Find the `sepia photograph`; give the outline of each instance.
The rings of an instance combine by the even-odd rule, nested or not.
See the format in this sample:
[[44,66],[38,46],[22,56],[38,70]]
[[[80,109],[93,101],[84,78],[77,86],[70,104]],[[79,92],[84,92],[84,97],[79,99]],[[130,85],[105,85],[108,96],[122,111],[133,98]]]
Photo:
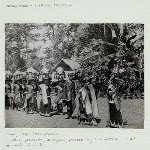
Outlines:
[[144,24],[136,23],[6,23],[5,27],[5,104],[4,108],[5,114],[5,128],[111,128],[144,129]]

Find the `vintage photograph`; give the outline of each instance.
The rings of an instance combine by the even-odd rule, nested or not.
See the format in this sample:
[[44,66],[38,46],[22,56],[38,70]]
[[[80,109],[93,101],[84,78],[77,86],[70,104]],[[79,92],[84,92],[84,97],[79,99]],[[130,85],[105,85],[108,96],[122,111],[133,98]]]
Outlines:
[[144,24],[132,23],[66,23],[6,23],[5,27],[5,104],[4,108],[5,114],[5,128],[119,128],[144,129]]

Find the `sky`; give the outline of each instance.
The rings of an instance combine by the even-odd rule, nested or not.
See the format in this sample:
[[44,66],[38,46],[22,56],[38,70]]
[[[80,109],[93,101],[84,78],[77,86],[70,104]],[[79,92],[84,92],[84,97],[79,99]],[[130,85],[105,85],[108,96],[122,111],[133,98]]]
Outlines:
[[[29,49],[33,50],[34,48],[38,49],[37,53],[36,54],[37,57],[42,58],[46,56],[44,53],[44,52],[46,49],[47,48],[53,48],[53,44],[51,40],[49,40],[49,38],[44,34],[47,32],[47,28],[46,27],[42,27],[38,29],[34,29],[30,31],[30,34],[39,34],[39,37],[36,38],[37,41],[32,41],[34,40],[29,41],[28,48]],[[25,51],[25,49],[21,50],[24,51]]]

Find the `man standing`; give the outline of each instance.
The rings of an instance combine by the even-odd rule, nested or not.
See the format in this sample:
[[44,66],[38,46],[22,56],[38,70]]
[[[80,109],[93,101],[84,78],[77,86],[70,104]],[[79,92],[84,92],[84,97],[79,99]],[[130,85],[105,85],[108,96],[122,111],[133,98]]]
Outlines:
[[67,91],[68,95],[67,108],[67,118],[65,119],[70,119],[72,115],[73,111],[73,102],[75,95],[75,90],[74,92],[75,87],[73,83],[70,79],[70,78],[66,81],[67,85]]

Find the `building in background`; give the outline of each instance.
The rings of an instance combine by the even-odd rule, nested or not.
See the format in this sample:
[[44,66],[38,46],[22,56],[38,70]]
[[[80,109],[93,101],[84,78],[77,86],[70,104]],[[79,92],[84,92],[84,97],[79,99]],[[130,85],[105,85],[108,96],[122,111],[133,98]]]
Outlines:
[[59,63],[54,66],[52,74],[52,81],[58,81],[59,79],[63,79],[67,80],[69,76],[72,76],[74,74],[75,70],[79,69],[80,68],[80,64],[74,61],[75,60],[67,59],[62,59]]

